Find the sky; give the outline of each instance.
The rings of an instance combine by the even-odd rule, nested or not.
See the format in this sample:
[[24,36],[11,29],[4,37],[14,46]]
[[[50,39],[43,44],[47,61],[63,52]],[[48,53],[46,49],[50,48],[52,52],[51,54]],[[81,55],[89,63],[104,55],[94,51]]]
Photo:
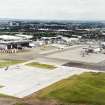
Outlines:
[[7,18],[24,19],[28,19],[45,20],[105,20],[105,0],[0,0],[0,18]]

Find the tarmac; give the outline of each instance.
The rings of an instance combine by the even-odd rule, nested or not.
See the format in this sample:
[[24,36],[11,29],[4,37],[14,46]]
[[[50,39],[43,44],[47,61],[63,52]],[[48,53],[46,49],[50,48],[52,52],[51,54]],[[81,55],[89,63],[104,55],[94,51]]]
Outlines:
[[[74,75],[78,75],[85,72],[105,72],[103,71],[93,70],[90,68],[82,68],[79,66],[77,66],[71,67],[70,64],[68,68],[67,64],[66,66],[61,66],[68,63],[71,61],[76,61],[90,63],[101,64],[99,63],[104,64],[103,61],[105,62],[105,55],[103,54],[92,54],[88,55],[85,57],[81,57],[80,52],[82,47],[80,46],[75,46],[68,49],[69,48],[62,50],[57,50],[51,51],[54,49],[47,51],[42,52],[44,53],[39,54],[35,54],[36,51],[28,54],[26,54],[24,56],[20,54],[21,56],[15,56],[19,58],[19,57],[23,56],[22,60],[24,58],[28,60],[28,62],[11,66],[6,70],[5,69],[6,67],[0,69],[0,86],[4,86],[0,88],[0,94],[3,94],[20,98],[22,98],[32,94],[32,93],[36,92],[53,84],[59,81],[72,76]],[[57,66],[55,67],[58,67],[53,70],[42,69],[33,67],[26,66],[25,64],[33,62],[37,62],[35,61],[42,63],[51,64]],[[28,57],[27,55],[31,56],[29,55],[32,54],[31,58],[25,58]],[[10,57],[15,59],[12,55]],[[31,59],[33,58],[34,60]],[[34,59],[35,58],[37,59]],[[29,60],[30,59],[32,60]]]
[[88,72],[92,70],[89,70],[83,69],[72,67],[60,66],[54,70],[49,70],[36,68],[30,67],[23,65],[19,65],[15,66],[12,66],[8,68],[9,69],[5,71],[5,69],[4,68],[0,70],[0,85],[5,87],[0,88],[0,93],[3,94],[16,97],[21,98],[22,98],[40,90],[46,87],[48,87],[48,86],[61,80],[69,77],[74,75],[78,75],[84,72]]

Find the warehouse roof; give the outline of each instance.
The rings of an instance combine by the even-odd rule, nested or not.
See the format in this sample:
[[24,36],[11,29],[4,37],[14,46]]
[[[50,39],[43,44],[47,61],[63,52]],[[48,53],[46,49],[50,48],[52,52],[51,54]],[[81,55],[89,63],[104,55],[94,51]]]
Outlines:
[[0,35],[0,39],[7,40],[21,40],[22,38],[17,36],[7,35]]

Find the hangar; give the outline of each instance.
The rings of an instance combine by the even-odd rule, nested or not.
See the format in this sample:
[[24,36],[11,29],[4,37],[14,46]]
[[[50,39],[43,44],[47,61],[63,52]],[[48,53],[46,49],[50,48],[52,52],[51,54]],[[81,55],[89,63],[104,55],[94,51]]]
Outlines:
[[16,36],[8,35],[1,35],[0,38],[0,47],[1,51],[3,49],[19,49],[23,47],[29,47],[30,42],[32,42],[32,40],[23,38],[23,37]]

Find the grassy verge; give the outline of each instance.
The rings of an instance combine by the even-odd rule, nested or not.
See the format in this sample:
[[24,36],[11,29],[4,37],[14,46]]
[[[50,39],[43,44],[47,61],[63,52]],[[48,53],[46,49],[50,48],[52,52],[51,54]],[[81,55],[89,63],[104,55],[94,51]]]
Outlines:
[[20,63],[23,63],[25,61],[17,60],[3,60],[5,61],[0,61],[0,68],[8,66],[13,65]]
[[16,99],[16,97],[11,96],[4,94],[0,93],[0,98],[9,98]]
[[17,103],[15,104],[13,105],[28,105],[30,104],[22,103]]
[[2,88],[6,86],[0,85],[0,88]]
[[[37,97],[42,100],[44,99],[45,100],[56,100],[57,102],[68,103],[67,105],[73,105],[71,104],[76,105],[105,105],[105,73],[85,73],[78,76],[74,76],[71,78],[66,79],[54,84],[54,85],[47,87],[49,88],[44,89],[39,92],[38,91]],[[65,105],[64,103],[63,105]]]
[[35,67],[46,69],[55,69],[56,67],[52,65],[47,64],[43,64],[35,62],[33,62],[25,65]]

